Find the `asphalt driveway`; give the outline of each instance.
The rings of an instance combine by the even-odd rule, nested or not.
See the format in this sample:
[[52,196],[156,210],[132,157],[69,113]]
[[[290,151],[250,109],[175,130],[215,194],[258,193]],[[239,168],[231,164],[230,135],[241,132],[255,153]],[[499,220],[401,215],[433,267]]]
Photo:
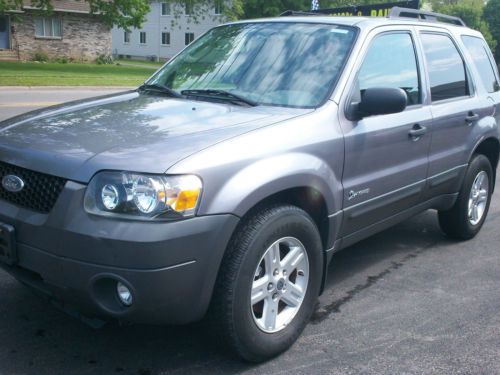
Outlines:
[[[444,237],[439,230],[435,212],[429,211],[334,255],[329,271],[328,287],[321,297],[314,316],[301,338],[288,352],[273,360],[257,366],[239,362],[221,349],[216,336],[209,334],[202,324],[183,327],[119,326],[111,323],[96,331],[51,307],[4,273],[0,271],[0,374],[229,374],[233,373],[268,374],[500,374],[500,191],[496,190],[486,224],[479,236],[469,242],[453,242]],[[7,115],[0,104],[0,117]],[[46,95],[45,101],[59,100]],[[22,97],[27,103],[28,95]]]

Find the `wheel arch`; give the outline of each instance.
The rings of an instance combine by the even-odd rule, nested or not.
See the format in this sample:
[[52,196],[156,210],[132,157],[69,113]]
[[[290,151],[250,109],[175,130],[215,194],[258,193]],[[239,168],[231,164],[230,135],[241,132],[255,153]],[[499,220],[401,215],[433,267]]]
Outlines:
[[496,170],[498,165],[500,154],[500,143],[498,139],[493,137],[488,138],[484,139],[477,144],[471,156],[470,161],[474,155],[479,154],[486,156],[489,159],[492,166],[494,176],[493,181],[493,189],[495,188],[496,178]]

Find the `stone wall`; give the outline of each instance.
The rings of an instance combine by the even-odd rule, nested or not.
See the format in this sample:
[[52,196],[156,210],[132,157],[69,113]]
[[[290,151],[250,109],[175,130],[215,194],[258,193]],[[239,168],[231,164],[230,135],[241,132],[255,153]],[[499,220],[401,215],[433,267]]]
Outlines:
[[21,59],[30,60],[36,51],[43,51],[51,58],[65,57],[73,59],[77,61],[92,61],[100,54],[111,55],[111,30],[95,16],[86,14],[54,13],[54,16],[62,18],[62,38],[58,39],[51,39],[35,37],[35,31],[34,16],[28,11],[24,14],[16,15],[16,18],[12,19],[12,24],[15,28],[15,34],[12,39],[13,48],[16,50],[18,45]]

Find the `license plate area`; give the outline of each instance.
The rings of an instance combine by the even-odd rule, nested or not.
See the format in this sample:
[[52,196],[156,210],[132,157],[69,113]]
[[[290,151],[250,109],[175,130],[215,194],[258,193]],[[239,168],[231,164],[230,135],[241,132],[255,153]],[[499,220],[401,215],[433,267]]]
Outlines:
[[14,265],[17,261],[17,256],[15,234],[15,229],[11,225],[0,223],[0,261],[9,265]]

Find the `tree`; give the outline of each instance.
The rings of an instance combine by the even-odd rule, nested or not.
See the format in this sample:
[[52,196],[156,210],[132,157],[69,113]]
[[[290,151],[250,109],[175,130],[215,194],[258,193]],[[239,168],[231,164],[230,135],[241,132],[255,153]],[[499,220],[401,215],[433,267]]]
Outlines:
[[495,51],[497,44],[497,40],[490,31],[489,25],[483,18],[484,4],[483,0],[463,0],[459,1],[433,1],[433,10],[437,12],[460,17],[465,22],[467,26],[481,32],[491,49]]
[[245,0],[243,7],[243,17],[247,19],[265,17],[274,17],[287,10],[300,10],[305,11],[310,9],[311,5],[311,0]]
[[496,48],[495,55],[497,62],[500,62],[500,0],[489,0],[484,9],[484,18],[488,24],[491,33],[493,37],[497,42]]
[[[199,23],[200,21],[209,17],[214,20],[218,20],[222,23],[223,22],[239,19],[243,14],[243,4],[244,0],[170,0],[172,4],[172,12],[173,18],[171,22],[172,27],[178,25],[178,18],[185,14],[185,10],[188,8],[191,16],[187,22]],[[213,6],[217,6],[221,11],[221,15],[213,15]]]
[[[146,16],[150,9],[149,0],[78,0],[88,2],[91,14],[98,14],[105,23],[110,27],[117,26],[126,30],[130,30],[130,28],[140,28],[146,20]],[[194,12],[193,17],[194,23],[200,17],[204,17],[205,11],[208,7],[212,8],[214,5],[214,1],[219,1],[225,18],[231,20],[239,18],[243,13],[242,0],[234,0],[229,2],[225,0],[176,0],[175,2],[182,6],[176,8],[183,9],[186,5],[192,8]],[[0,15],[13,10],[20,9],[23,5],[23,0],[0,0]],[[53,10],[52,0],[31,0],[31,6],[37,9],[42,14],[50,14]]]

